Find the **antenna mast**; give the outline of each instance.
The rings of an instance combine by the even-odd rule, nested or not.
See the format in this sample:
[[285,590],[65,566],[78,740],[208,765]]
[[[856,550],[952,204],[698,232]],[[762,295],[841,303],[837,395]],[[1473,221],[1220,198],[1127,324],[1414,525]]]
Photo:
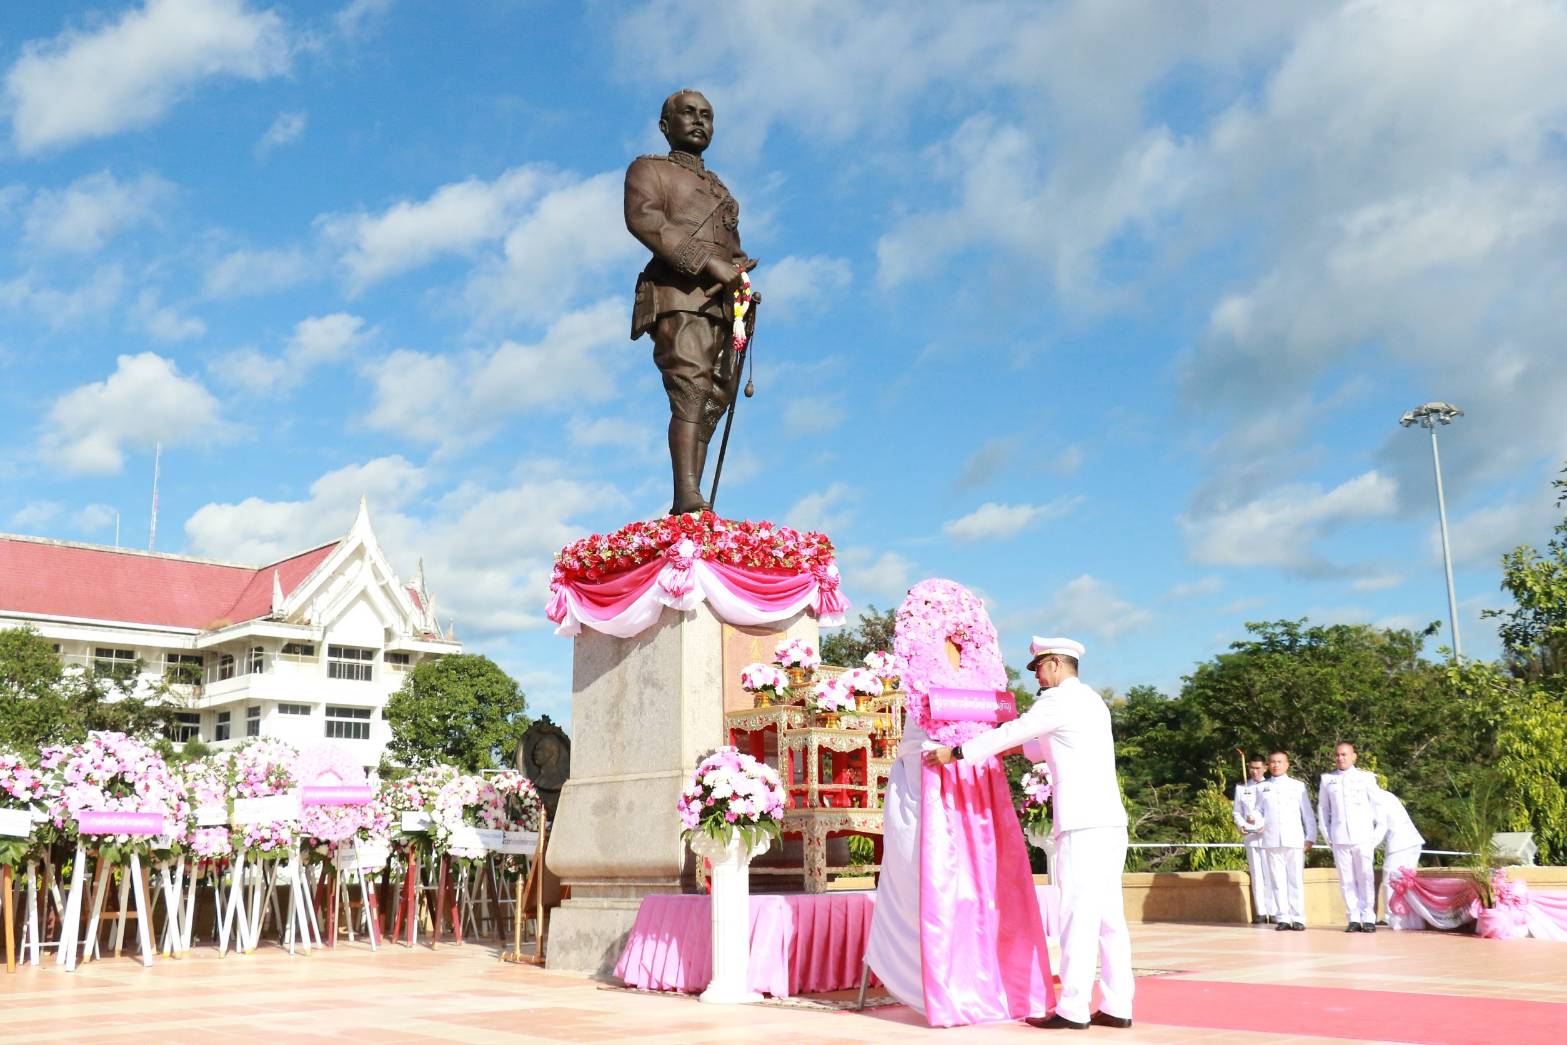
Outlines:
[[157,530],[158,502],[158,489],[161,461],[161,442],[156,442],[155,447],[155,460],[152,492],[151,517],[149,531],[149,551],[155,550]]

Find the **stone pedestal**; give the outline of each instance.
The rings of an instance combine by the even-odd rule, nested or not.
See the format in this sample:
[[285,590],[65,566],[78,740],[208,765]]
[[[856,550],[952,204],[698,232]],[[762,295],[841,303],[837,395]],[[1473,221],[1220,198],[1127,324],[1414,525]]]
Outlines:
[[[675,804],[701,753],[723,744],[724,676],[744,665],[724,665],[722,624],[705,603],[686,613],[666,608],[653,628],[631,639],[617,639],[586,628],[574,639],[571,778],[564,785],[547,852],[546,864],[571,894],[551,916],[546,954],[547,968],[607,977],[613,970],[644,895],[694,890],[694,874]],[[817,639],[816,621],[808,612],[776,625],[780,633]]]

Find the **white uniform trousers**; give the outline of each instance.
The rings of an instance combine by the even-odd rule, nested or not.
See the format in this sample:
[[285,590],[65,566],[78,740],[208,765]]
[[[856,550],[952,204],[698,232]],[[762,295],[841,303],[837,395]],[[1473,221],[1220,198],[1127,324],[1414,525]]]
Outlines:
[[1245,849],[1253,903],[1254,916],[1272,916],[1276,914],[1269,874],[1268,862],[1265,849],[1259,846],[1247,845]]
[[1372,845],[1334,844],[1332,849],[1349,923],[1374,923],[1376,919],[1376,894],[1373,861],[1374,849]]
[[1421,850],[1421,843],[1404,848],[1385,852],[1381,893],[1387,912],[1387,925],[1393,930],[1420,929],[1424,927],[1424,919],[1413,912],[1405,915],[1396,914],[1390,907],[1386,907],[1391,881],[1395,873],[1404,868],[1416,868]]
[[1304,923],[1304,898],[1303,883],[1304,849],[1300,846],[1288,847],[1270,847],[1266,849],[1268,865],[1268,879],[1273,891],[1273,914],[1281,922]]
[[1061,991],[1055,1011],[1066,1019],[1079,1022],[1089,1021],[1097,952],[1102,995],[1100,1010],[1111,1016],[1131,1019],[1134,988],[1130,942],[1122,900],[1122,882],[1128,839],[1126,827],[1093,827],[1062,832],[1058,837],[1057,858],[1052,864],[1052,878],[1060,890],[1062,919],[1061,938]]

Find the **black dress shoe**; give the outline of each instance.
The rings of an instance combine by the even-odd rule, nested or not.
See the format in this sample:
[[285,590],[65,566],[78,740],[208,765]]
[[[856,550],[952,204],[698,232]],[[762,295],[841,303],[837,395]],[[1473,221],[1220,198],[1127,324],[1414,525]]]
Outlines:
[[1044,1029],[1068,1029],[1081,1030],[1088,1029],[1090,1025],[1088,1022],[1080,1022],[1069,1020],[1056,1013],[1048,1017],[1027,1017],[1024,1022],[1034,1027]]
[[1292,931],[1305,931],[1306,928],[1304,924],[1300,922],[1294,922],[1291,926]]
[[1089,1020],[1092,1025],[1125,1029],[1132,1027],[1132,1020],[1128,1018],[1117,1017],[1100,1011],[1094,1013]]
[[1344,931],[1347,933],[1357,933],[1362,931],[1361,928],[1360,923],[1354,922],[1349,922]]
[[1290,931],[1292,927],[1290,923],[1283,921],[1279,921],[1275,927],[1275,931]]
[[1368,923],[1361,923],[1361,927],[1360,931],[1364,933],[1376,933],[1376,927],[1374,923],[1366,922]]
[[1264,915],[1256,915],[1252,920],[1252,924],[1267,924],[1270,919]]

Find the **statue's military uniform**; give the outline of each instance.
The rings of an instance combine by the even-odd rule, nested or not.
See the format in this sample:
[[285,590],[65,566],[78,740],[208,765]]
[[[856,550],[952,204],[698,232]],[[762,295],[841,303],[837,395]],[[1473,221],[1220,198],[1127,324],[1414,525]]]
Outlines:
[[739,375],[731,348],[727,295],[701,271],[709,258],[715,255],[735,263],[744,258],[738,234],[739,204],[698,156],[679,151],[640,157],[629,166],[624,185],[624,212],[627,229],[654,254],[637,280],[630,338],[651,332],[654,343],[654,360],[661,373],[673,417],[699,425],[701,442],[706,443],[735,395]]

